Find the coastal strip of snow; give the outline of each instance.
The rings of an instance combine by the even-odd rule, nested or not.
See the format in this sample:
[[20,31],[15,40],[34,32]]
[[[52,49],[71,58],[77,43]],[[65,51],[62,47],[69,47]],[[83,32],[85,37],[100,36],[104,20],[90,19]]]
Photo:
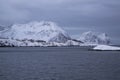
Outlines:
[[113,46],[103,45],[98,45],[92,49],[95,50],[107,50],[105,51],[110,50],[120,50],[120,47]]

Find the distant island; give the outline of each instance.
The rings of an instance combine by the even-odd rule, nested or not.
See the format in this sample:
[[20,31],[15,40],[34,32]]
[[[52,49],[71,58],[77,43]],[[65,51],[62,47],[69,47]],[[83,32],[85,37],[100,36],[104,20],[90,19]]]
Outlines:
[[73,39],[66,31],[59,27],[56,23],[47,21],[43,21],[39,22],[32,22],[25,24],[15,24],[8,28],[6,28],[1,31],[0,32],[0,46],[2,47],[7,46],[12,47],[29,46],[38,46],[42,47],[51,46],[88,46],[105,45],[109,45],[111,41],[110,40],[110,39],[106,33],[100,33],[89,31],[82,34],[79,39]]

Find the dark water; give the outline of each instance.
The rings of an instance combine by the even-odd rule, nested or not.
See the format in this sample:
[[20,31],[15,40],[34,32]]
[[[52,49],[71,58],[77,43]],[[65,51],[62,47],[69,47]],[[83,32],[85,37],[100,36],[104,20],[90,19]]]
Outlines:
[[0,48],[0,80],[120,80],[120,52],[118,51],[89,51],[86,49],[82,47],[46,47],[48,48],[40,47],[19,47],[9,48],[5,47],[7,48]]

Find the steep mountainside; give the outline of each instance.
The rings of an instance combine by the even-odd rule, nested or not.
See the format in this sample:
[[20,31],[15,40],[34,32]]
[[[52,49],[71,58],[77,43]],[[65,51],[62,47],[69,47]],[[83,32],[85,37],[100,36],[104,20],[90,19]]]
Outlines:
[[65,42],[70,39],[69,35],[62,29],[53,22],[47,22],[44,21],[40,22],[31,22],[27,24],[16,24],[12,26],[10,26],[12,27],[8,29],[1,32],[0,35],[0,36],[4,38],[15,39],[23,40],[28,39],[38,40],[42,40],[48,42],[63,42],[61,43]]
[[80,40],[85,43],[92,44],[110,44],[110,39],[107,35],[106,33],[98,33],[90,31],[84,33],[80,36],[79,40]]

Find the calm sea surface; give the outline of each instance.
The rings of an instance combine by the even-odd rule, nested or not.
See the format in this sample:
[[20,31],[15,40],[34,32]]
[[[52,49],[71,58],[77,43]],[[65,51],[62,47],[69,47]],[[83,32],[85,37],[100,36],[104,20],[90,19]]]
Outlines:
[[3,47],[5,48],[0,47],[0,80],[120,80],[120,51],[89,51],[87,47],[11,47],[13,48],[7,47]]

